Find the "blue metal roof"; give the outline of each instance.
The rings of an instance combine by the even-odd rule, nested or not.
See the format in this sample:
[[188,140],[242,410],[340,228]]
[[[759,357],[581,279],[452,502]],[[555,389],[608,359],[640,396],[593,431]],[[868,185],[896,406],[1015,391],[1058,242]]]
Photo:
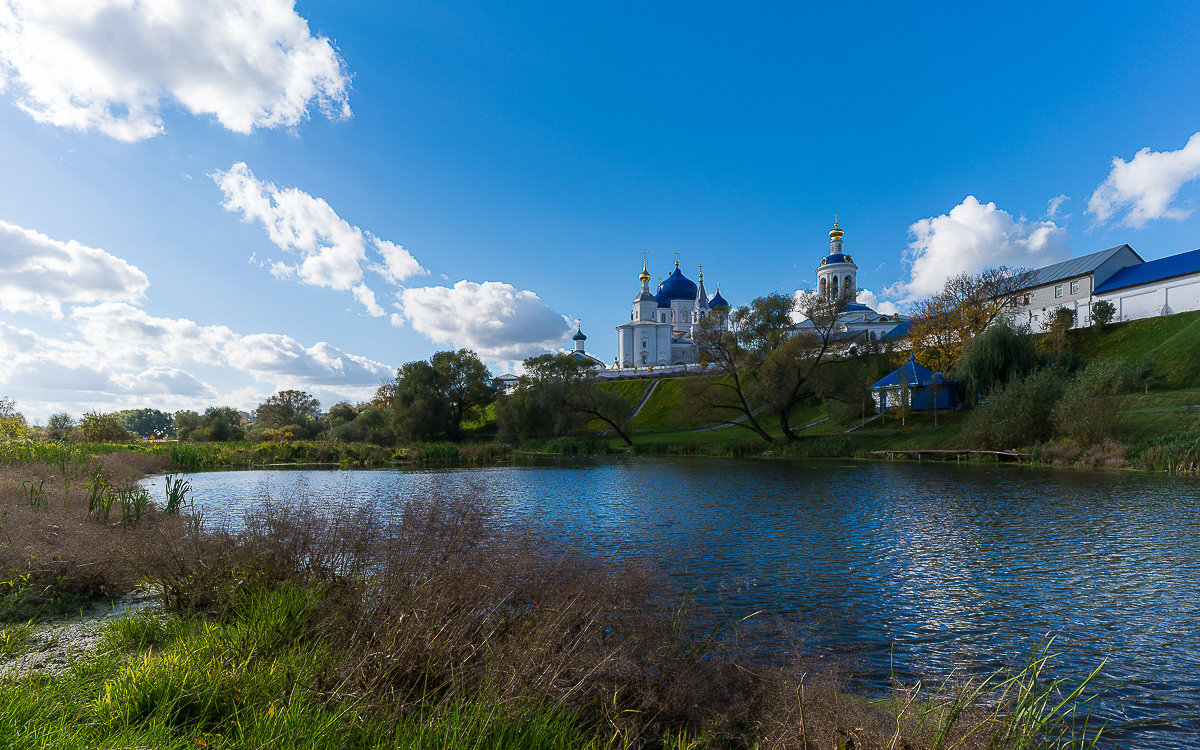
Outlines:
[[876,312],[864,304],[852,303],[845,306],[842,311],[845,312]]
[[902,383],[912,386],[924,386],[932,384],[945,382],[940,373],[934,373],[931,369],[917,363],[911,354],[909,361],[899,368],[872,385],[872,389],[891,387],[900,387]]
[[900,339],[906,337],[911,326],[911,321],[906,320],[899,323],[892,329],[879,338],[880,341],[886,341]]
[[1102,284],[1095,288],[1094,293],[1100,293],[1111,290],[1143,284],[1200,271],[1200,249],[1183,253],[1121,269]]
[[1129,249],[1136,257],[1141,258],[1129,246],[1125,244],[1064,261],[1035,270],[1031,280],[1026,288],[1040,286],[1061,280],[1087,274],[1094,271],[1113,256],[1123,249]]

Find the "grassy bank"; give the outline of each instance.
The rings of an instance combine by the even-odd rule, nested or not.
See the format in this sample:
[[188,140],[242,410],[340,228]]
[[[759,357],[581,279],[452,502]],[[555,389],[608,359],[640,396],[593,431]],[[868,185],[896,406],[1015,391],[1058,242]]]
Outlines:
[[[549,531],[493,525],[485,498],[416,498],[390,523],[333,499],[316,506],[264,504],[239,531],[208,529],[160,509],[166,498],[157,498],[136,518],[100,520],[79,487],[97,469],[116,484],[161,466],[161,457],[118,452],[86,463],[78,473],[60,476],[48,463],[3,464],[0,479],[0,590],[6,591],[0,626],[14,644],[0,660],[21,655],[20,630],[48,609],[62,610],[67,590],[77,598],[111,596],[136,584],[150,587],[160,608],[108,624],[100,650],[58,675],[14,674],[0,681],[0,747],[299,747],[322,748],[445,747],[506,748],[993,747],[1042,746],[1074,735],[1054,696],[1073,691],[1047,678],[1043,653],[1018,674],[924,690],[899,687],[888,699],[871,701],[844,692],[838,674],[773,649],[770,667],[740,639],[745,630],[721,614],[681,602],[666,590],[651,561],[584,554]],[[84,592],[71,587],[97,573],[103,567],[104,584]],[[27,573],[53,560],[51,575],[31,583]],[[30,502],[25,487],[43,479],[44,496]]]
[[318,464],[365,467],[395,465],[446,466],[496,463],[511,458],[512,448],[499,442],[473,443],[430,442],[392,448],[370,444],[312,440],[212,442],[144,441],[132,443],[64,443],[34,440],[0,440],[0,464],[17,465],[44,464],[56,466],[62,474],[67,466],[80,466],[98,457],[118,453],[159,457],[173,468],[184,470],[246,467],[273,464]]

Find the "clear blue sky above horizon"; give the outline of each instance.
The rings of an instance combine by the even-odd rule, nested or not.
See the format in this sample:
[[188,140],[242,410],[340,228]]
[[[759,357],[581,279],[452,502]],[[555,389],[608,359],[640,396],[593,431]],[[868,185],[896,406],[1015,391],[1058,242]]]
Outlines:
[[0,391],[30,417],[147,406],[173,410],[226,403],[247,410],[281,387],[308,389],[324,404],[365,399],[395,367],[450,347],[472,347],[500,374],[527,356],[566,346],[580,317],[591,352],[609,362],[615,353],[615,326],[628,319],[644,248],[656,280],[671,272],[674,251],[691,279],[703,263],[706,284],[739,305],[765,293],[810,288],[836,212],[870,304],[903,309],[953,273],[999,264],[1036,266],[1127,242],[1147,260],[1198,248],[1200,132],[1200,6],[1194,3],[1001,5],[745,4],[388,3],[226,0],[92,3],[0,1]]

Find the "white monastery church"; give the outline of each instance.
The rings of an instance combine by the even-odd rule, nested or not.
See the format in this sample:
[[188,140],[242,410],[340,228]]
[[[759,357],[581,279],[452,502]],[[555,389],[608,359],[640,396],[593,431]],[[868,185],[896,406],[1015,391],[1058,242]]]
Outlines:
[[[640,276],[641,290],[634,299],[629,321],[616,327],[618,338],[617,356],[612,367],[616,369],[660,367],[694,364],[699,360],[694,337],[701,320],[710,314],[723,314],[729,306],[718,288],[710,300],[705,290],[702,267],[696,283],[684,276],[676,259],[674,271],[652,292],[650,286],[651,276],[644,261]],[[906,316],[882,314],[865,305],[852,301],[844,307],[833,334],[841,345],[891,340],[905,337],[909,320]],[[841,297],[853,301],[858,290],[856,280],[858,267],[850,256],[842,251],[844,233],[836,224],[829,233],[830,248],[817,267],[817,293],[832,299]],[[580,339],[576,338],[576,356],[592,356],[583,353]],[[795,328],[801,330],[812,325],[809,321],[802,321]]]
[[657,293],[652,293],[649,286],[651,276],[644,261],[640,276],[641,290],[634,299],[629,322],[616,327],[618,344],[615,368],[656,367],[693,364],[698,360],[693,337],[702,319],[712,312],[719,314],[729,307],[718,287],[712,299],[708,298],[704,285],[702,268],[695,283],[684,276],[676,259],[673,273],[659,285]]

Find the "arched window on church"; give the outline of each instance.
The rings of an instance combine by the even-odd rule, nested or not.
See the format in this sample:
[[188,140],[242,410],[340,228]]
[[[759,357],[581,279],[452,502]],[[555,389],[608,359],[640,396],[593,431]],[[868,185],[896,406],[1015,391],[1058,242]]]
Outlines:
[[852,298],[854,293],[852,277],[848,276],[844,280],[844,295],[848,298]]
[[819,280],[819,295],[823,297],[826,296],[827,286],[827,279],[823,277]]
[[839,292],[839,281],[837,275],[832,276],[831,283],[829,291],[829,297],[833,298],[837,296]]
[[665,323],[666,321],[667,323],[667,315],[664,311],[661,315],[661,322]]

